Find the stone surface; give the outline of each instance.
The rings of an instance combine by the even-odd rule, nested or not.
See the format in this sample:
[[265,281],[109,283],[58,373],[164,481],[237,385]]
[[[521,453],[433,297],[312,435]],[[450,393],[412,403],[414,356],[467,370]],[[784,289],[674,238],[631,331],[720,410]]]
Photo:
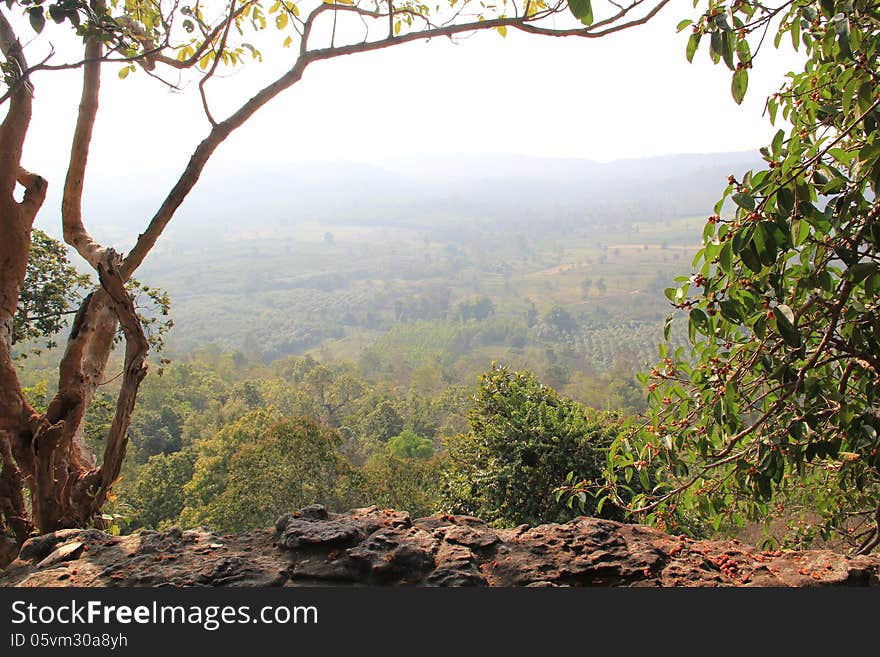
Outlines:
[[265,586],[368,585],[475,586],[774,586],[880,585],[880,556],[850,557],[829,551],[761,552],[737,541],[700,541],[668,535],[649,527],[581,517],[568,523],[494,530],[477,518],[446,515],[413,520],[407,513],[370,507],[336,515],[315,504],[279,518],[274,529],[219,535],[205,529],[150,531],[115,538],[96,530],[65,530],[33,538],[24,545],[17,560],[0,574],[0,586]]

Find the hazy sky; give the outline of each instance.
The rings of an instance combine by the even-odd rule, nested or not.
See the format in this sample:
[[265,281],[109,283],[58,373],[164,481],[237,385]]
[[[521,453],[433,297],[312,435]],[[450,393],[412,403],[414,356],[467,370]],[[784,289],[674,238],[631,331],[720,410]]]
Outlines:
[[[774,131],[761,113],[766,94],[776,89],[796,61],[791,53],[766,48],[752,73],[746,102],[738,108],[730,98],[730,72],[722,65],[712,66],[704,47],[692,65],[683,57],[687,33],[675,34],[677,21],[693,15],[692,2],[672,2],[651,24],[600,39],[560,39],[511,33],[504,39],[494,32],[480,33],[455,44],[447,40],[421,42],[311,65],[302,81],[273,101],[221,147],[210,166],[225,169],[258,161],[268,163],[315,159],[375,161],[390,157],[426,153],[508,153],[607,160],[677,153],[744,150],[764,144]],[[208,128],[192,85],[185,93],[170,93],[140,71],[123,82],[117,79],[118,67],[106,66],[101,108],[92,149],[91,174],[105,175],[154,171],[172,180]],[[27,145],[25,165],[56,180],[62,175],[77,103],[79,73],[50,73],[37,76],[35,114]],[[264,64],[252,64],[209,87],[219,116],[285,67],[290,52],[268,53]]]

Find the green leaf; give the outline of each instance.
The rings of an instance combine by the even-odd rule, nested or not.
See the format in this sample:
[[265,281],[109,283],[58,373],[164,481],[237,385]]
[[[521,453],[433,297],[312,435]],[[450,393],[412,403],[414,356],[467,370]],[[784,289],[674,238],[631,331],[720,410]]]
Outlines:
[[848,19],[845,14],[841,13],[835,16],[835,29],[840,47],[843,54],[847,57],[851,57],[852,53],[850,47],[850,24]]
[[845,166],[848,166],[856,154],[845,150],[840,148],[831,148],[828,152],[836,161]]
[[743,262],[752,272],[757,273],[762,270],[762,265],[761,260],[757,253],[754,241],[750,241],[746,247],[739,253],[739,255]]
[[723,38],[721,32],[716,30],[711,33],[709,53],[713,63],[717,63],[720,58]]
[[734,60],[733,56],[735,47],[734,46],[735,36],[734,32],[730,30],[727,30],[722,33],[721,46],[721,54],[724,61],[730,70],[735,70]]
[[754,323],[752,328],[755,334],[759,339],[763,339],[766,333],[766,317],[762,314]]
[[864,280],[869,276],[876,272],[878,267],[876,263],[870,262],[861,262],[852,265],[849,270],[849,276],[853,283],[857,284]]
[[777,245],[772,233],[772,229],[767,225],[771,222],[761,222],[756,229],[753,237],[757,253],[762,263],[767,266],[771,266],[775,262],[776,258]]
[[774,156],[778,156],[781,154],[782,146],[784,142],[785,131],[780,128],[774,136],[771,143],[771,151]]
[[726,273],[731,273],[732,269],[733,250],[731,241],[727,239],[719,254],[719,264],[722,270]]
[[748,85],[748,74],[746,68],[738,68],[734,73],[732,78],[731,91],[734,100],[737,104],[741,104],[745,96]]
[[791,213],[794,207],[795,196],[791,189],[787,187],[781,187],[777,193],[777,207],[783,212],[787,214]]
[[754,211],[756,207],[755,199],[746,193],[738,192],[732,195],[732,200],[739,206],[750,211]]
[[719,305],[723,316],[729,321],[736,324],[740,324],[744,321],[741,313],[739,304],[737,302],[730,300],[724,300],[726,301],[721,301]]
[[708,317],[701,309],[697,308],[690,311],[689,320],[691,325],[705,335],[708,330]]
[[680,32],[689,26],[693,24],[693,21],[689,19],[685,19],[681,21],[680,21],[677,26],[675,31]]
[[801,337],[794,324],[794,314],[790,307],[781,303],[773,309],[773,313],[776,320],[778,330],[786,343],[791,346],[796,348],[801,346]]
[[32,27],[35,32],[40,33],[45,25],[44,9],[40,6],[29,8],[28,13],[29,20]]
[[673,315],[669,314],[666,318],[664,322],[664,326],[663,330],[664,336],[664,340],[667,341],[669,340],[673,319]]
[[834,14],[835,4],[835,0],[820,0],[820,5],[825,15],[829,18]]
[[639,471],[639,481],[643,489],[646,490],[650,489],[650,483],[647,468],[642,467]]
[[745,39],[740,39],[736,45],[736,52],[738,60],[744,64],[748,64],[752,58],[750,47],[748,41]]
[[572,14],[585,25],[590,26],[593,22],[593,13],[591,0],[569,0],[569,8]]
[[59,4],[54,4],[49,7],[49,15],[52,20],[57,24],[63,23],[67,15],[65,9]]
[[699,45],[702,34],[698,33],[693,33],[690,37],[687,44],[686,51],[686,57],[688,62],[692,62],[695,54]]

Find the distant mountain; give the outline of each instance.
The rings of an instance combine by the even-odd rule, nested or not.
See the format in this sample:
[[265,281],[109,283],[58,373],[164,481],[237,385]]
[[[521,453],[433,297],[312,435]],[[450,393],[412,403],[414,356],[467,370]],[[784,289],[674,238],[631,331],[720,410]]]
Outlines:
[[[723,190],[728,173],[740,173],[761,163],[755,152],[663,156],[601,163],[583,159],[546,158],[514,155],[432,155],[394,159],[373,164],[349,162],[294,162],[262,168],[252,165],[238,170],[209,167],[169,227],[164,242],[195,237],[205,240],[234,238],[248,232],[295,230],[297,223],[308,222],[331,225],[435,226],[476,220],[538,222],[588,217],[595,221],[649,220],[708,212]],[[168,171],[152,176],[141,174],[134,181],[121,177],[97,189],[90,189],[86,199],[86,214],[98,237],[124,246],[143,228],[169,186]]]

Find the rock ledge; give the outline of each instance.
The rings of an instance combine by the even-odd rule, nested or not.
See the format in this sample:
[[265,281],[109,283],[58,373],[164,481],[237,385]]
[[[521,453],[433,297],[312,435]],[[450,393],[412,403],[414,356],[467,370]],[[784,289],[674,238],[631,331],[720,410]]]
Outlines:
[[369,507],[334,515],[317,504],[279,518],[274,529],[219,535],[205,529],[149,531],[117,538],[96,530],[63,530],[28,540],[15,562],[0,574],[0,586],[280,586],[351,585],[494,586],[875,586],[880,585],[880,556],[850,557],[830,551],[761,552],[737,541],[700,541],[668,535],[654,528],[585,517],[563,524],[496,530],[475,517],[443,515],[412,520],[408,513]]

